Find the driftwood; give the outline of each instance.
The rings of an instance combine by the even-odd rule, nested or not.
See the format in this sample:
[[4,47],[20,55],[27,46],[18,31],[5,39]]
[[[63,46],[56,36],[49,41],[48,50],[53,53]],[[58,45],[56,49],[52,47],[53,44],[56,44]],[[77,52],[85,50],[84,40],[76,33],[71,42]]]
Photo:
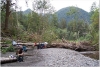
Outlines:
[[47,48],[63,48],[70,49],[78,51],[90,51],[95,50],[94,47],[93,47],[90,45],[86,45],[86,42],[85,44],[81,42],[79,43],[72,42],[69,42],[65,43],[54,43],[47,45]]
[[23,45],[30,46],[34,46],[36,44],[34,43],[17,43],[17,45]]
[[1,47],[9,47],[9,45],[1,45]]
[[[17,60],[17,58],[16,57],[12,58],[8,57],[2,57],[0,58],[1,64],[7,63],[16,62]],[[30,54],[24,53],[24,56],[32,56],[34,55]]]
[[13,58],[5,57],[1,57],[0,61],[1,59],[1,64],[13,62],[17,61],[17,58]]

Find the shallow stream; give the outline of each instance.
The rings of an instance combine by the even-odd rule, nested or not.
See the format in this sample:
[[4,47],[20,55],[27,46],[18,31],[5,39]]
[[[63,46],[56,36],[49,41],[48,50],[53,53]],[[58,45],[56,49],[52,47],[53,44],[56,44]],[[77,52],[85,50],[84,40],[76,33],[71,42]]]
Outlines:
[[99,51],[86,51],[84,52],[79,52],[82,54],[86,56],[94,59],[99,60]]

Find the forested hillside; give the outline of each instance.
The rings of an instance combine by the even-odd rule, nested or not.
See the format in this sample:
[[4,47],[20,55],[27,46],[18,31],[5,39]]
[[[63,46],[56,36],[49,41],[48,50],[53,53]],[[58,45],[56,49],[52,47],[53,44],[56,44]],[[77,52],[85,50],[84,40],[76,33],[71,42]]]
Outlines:
[[[84,20],[84,22],[89,23],[90,23],[90,13],[87,12],[80,8],[72,6],[64,8],[63,8],[59,10],[56,12],[55,13],[56,17],[57,15],[58,22],[60,22],[64,20],[67,22],[65,23],[67,23],[75,19],[76,19],[75,16],[76,18],[77,16],[77,20]],[[24,15],[25,14],[31,13],[32,10],[30,9],[26,9],[28,10],[22,11]],[[73,11],[73,9],[75,13],[74,13],[71,15],[69,15],[69,12]]]
[[30,9],[26,9],[28,10],[22,11],[24,15],[25,14],[31,13],[32,10]]
[[[84,22],[89,23],[90,21],[90,17],[89,13],[82,9],[77,7],[71,6],[69,7],[63,8],[56,12],[58,18],[58,22],[63,21],[61,20],[65,20],[67,23],[75,19],[77,19],[77,22],[80,18],[80,20],[84,20]],[[69,12],[72,12],[74,14],[69,14]]]

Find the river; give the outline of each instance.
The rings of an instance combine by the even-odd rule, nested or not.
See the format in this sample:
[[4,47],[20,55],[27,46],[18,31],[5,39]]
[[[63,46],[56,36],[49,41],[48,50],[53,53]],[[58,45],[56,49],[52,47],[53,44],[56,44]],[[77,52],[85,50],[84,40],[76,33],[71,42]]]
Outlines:
[[79,52],[82,54],[86,56],[94,59],[99,60],[99,51],[86,51],[84,52]]

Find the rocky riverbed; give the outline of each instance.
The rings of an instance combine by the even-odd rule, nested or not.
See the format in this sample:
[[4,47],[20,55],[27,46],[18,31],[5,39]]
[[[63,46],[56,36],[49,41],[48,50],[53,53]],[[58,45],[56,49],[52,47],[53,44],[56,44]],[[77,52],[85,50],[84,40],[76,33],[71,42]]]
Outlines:
[[[82,67],[80,66],[86,67],[86,66],[90,67],[97,66],[95,67],[99,66],[99,60],[92,59],[83,55],[78,52],[68,49],[58,48],[49,48],[45,49],[40,49],[28,50],[28,52],[27,53],[32,55],[34,56],[25,56],[24,58],[24,62],[15,62],[11,63],[1,64],[1,66],[50,66],[50,67],[54,66],[55,67],[55,66],[59,67],[57,66],[62,67]],[[10,55],[11,54],[16,54],[12,52],[8,52],[10,53],[2,54],[1,55],[1,56],[6,57]]]

